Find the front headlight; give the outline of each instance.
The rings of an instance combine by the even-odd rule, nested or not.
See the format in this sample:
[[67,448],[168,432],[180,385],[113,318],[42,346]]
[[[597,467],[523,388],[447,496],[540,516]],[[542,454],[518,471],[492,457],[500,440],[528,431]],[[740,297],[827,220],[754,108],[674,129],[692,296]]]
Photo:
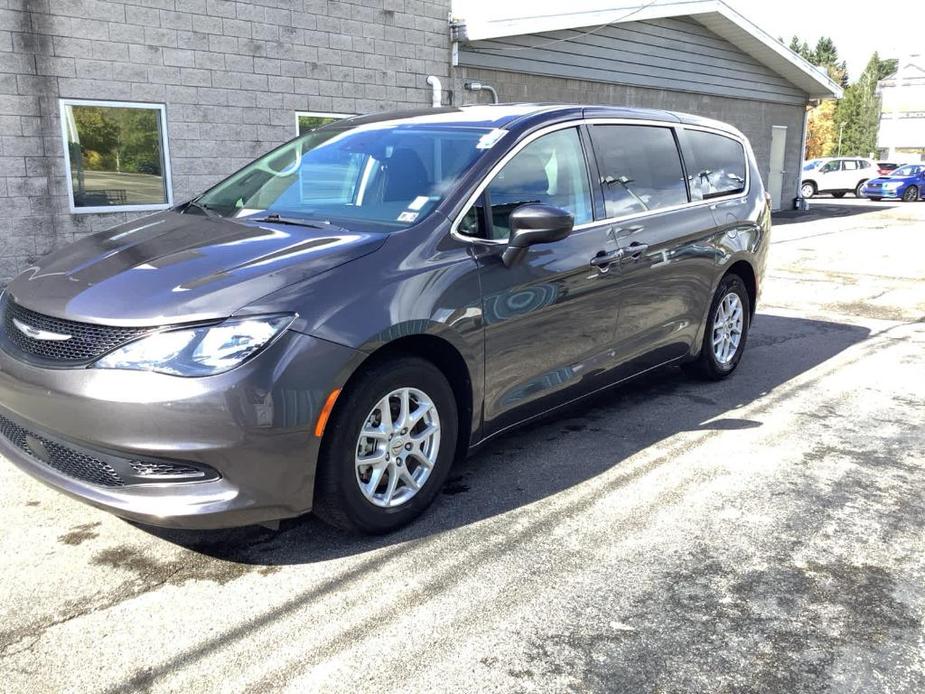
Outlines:
[[93,365],[98,368],[152,371],[181,376],[194,377],[213,375],[232,369],[247,360],[269,344],[293,322],[294,316],[288,314],[230,319],[216,325],[165,331],[148,336],[127,344],[106,355]]

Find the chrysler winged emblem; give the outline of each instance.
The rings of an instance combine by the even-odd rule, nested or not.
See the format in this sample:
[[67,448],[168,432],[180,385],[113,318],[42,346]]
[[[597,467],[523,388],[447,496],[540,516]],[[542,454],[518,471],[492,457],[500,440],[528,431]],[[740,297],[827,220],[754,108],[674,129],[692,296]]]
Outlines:
[[35,340],[50,341],[65,341],[71,339],[71,335],[53,332],[40,329],[27,324],[13,317],[12,322],[18,330],[28,337]]

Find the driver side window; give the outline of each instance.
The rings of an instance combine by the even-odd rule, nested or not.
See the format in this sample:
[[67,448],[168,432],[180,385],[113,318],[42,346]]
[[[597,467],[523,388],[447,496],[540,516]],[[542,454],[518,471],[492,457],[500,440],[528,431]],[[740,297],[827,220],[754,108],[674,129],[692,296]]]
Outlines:
[[592,205],[587,169],[579,136],[576,128],[568,128],[545,135],[527,145],[502,168],[489,185],[486,192],[490,207],[490,222],[486,237],[497,240],[506,240],[510,234],[510,214],[519,206],[530,203],[543,203],[564,209],[572,213],[576,225],[592,221]]

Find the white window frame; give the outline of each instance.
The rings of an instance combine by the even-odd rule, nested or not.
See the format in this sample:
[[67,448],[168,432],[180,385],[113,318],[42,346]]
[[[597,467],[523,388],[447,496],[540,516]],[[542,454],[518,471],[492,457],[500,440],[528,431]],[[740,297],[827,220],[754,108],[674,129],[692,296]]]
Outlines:
[[339,119],[348,118],[357,114],[336,113],[329,112],[297,111],[295,111],[295,128],[296,136],[299,136],[299,118],[303,116],[308,117],[332,118]]
[[[166,105],[157,103],[77,99],[59,99],[59,115],[67,184],[69,210],[71,214],[92,214],[126,212],[160,211],[173,208],[173,198],[166,114]],[[158,110],[161,138],[161,152],[166,198],[166,203],[114,205],[88,207],[84,206],[79,207],[75,206],[70,156],[68,145],[67,120],[67,106],[85,106]]]

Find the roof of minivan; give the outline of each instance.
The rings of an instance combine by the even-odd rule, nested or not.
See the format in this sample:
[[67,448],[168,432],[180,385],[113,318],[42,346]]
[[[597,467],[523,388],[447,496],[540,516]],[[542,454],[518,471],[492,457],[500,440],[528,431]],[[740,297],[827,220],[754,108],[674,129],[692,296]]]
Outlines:
[[550,103],[503,103],[384,112],[352,117],[336,122],[332,126],[345,125],[351,126],[394,121],[424,125],[450,124],[475,127],[507,128],[520,121],[547,115],[551,121],[567,118],[616,118],[665,121],[713,128],[742,135],[736,128],[726,123],[690,114],[661,110],[605,105],[555,104]]

